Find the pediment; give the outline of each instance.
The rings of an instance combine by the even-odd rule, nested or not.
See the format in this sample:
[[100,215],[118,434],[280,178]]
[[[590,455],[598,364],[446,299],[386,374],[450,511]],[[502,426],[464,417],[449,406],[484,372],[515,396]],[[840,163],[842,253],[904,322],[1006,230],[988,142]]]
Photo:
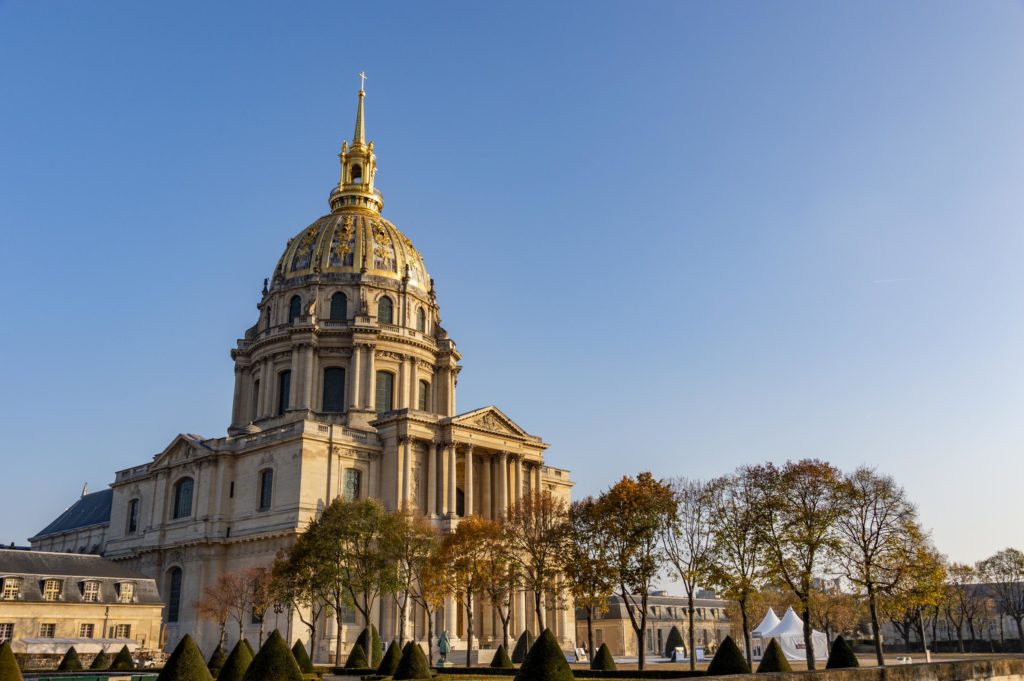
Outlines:
[[503,435],[509,435],[522,438],[532,437],[511,419],[497,408],[493,406],[489,406],[453,417],[452,424],[491,432]]
[[174,466],[191,460],[202,454],[206,454],[209,449],[198,437],[188,434],[179,434],[163,451],[156,455],[150,469]]

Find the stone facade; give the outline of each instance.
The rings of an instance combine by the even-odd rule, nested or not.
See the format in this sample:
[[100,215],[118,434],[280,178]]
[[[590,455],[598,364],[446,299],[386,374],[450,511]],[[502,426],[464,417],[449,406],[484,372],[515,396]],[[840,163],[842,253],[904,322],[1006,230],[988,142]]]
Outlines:
[[[331,212],[290,239],[258,304],[259,318],[231,352],[235,365],[235,390],[228,434],[220,439],[181,434],[150,462],[115,473],[109,515],[101,537],[89,539],[107,556],[157,579],[166,602],[180,592],[177,615],[166,622],[168,649],[189,632],[207,649],[217,640],[217,626],[197,618],[191,603],[223,572],[268,565],[334,497],[377,498],[389,509],[411,508],[448,532],[468,513],[496,519],[525,494],[545,490],[568,501],[572,485],[568,472],[545,464],[546,444],[493,406],[457,413],[456,388],[461,356],[442,325],[436,291],[419,253],[405,236],[380,216],[384,198],[375,186],[376,156],[363,131],[363,96],[360,91],[355,136],[341,148],[341,179],[330,195]],[[64,527],[32,538],[33,549],[64,547],[81,541],[81,528]],[[480,608],[476,628],[483,646],[495,645],[501,633],[489,608]],[[307,634],[294,613],[273,614],[269,627],[278,626],[289,641]],[[386,639],[396,635],[397,614],[387,599],[372,618]],[[567,646],[572,642],[572,609],[549,612],[552,628]],[[452,602],[439,613],[437,625],[461,637],[465,628]],[[532,599],[523,593],[516,601],[513,631],[532,625]],[[332,652],[337,623],[326,621],[316,646],[322,661]],[[421,612],[412,612],[410,635],[425,638],[426,623]],[[346,647],[353,643],[364,623],[341,623]]]

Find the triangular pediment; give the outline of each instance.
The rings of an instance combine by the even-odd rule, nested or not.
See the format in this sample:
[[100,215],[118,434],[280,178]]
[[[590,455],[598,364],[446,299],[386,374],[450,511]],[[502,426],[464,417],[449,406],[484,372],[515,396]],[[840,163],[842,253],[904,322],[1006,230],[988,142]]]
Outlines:
[[209,452],[209,449],[198,436],[183,433],[176,436],[164,450],[156,455],[149,469],[171,466],[193,459]]
[[530,435],[496,407],[489,406],[453,417],[450,422],[454,425],[464,426],[500,434],[530,439]]

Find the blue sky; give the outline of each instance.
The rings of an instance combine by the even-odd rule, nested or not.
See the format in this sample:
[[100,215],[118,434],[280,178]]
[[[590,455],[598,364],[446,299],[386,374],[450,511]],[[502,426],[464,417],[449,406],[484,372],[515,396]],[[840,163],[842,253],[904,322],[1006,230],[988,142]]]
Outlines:
[[0,219],[4,319],[0,353],[7,360],[0,400],[0,541],[22,543],[74,500],[85,481],[98,490],[120,469],[147,461],[181,431],[220,436],[228,425],[233,375],[228,350],[255,318],[260,289],[289,238],[326,211],[341,140],[351,136],[358,71],[367,71],[367,134],[376,141],[386,216],[413,239],[437,283],[443,321],[464,354],[459,408],[494,404],[550,443],[549,463],[572,469],[579,495],[599,492],[625,473],[713,477],[750,462],[816,456],[842,466],[875,465],[904,483],[941,550],[958,560],[975,560],[1024,540],[1019,514],[1024,395],[1024,4],[1008,2],[341,3],[156,3],[30,2],[0,2]]

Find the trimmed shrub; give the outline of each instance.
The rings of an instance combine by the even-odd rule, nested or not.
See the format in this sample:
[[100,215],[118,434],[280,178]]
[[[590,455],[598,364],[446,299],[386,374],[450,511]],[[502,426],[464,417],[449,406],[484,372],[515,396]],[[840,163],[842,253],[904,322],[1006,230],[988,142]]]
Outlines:
[[58,666],[57,671],[64,672],[83,671],[83,666],[75,648],[72,646],[67,651]]
[[135,664],[130,651],[126,645],[124,645],[114,658],[110,665],[109,669],[113,671],[130,671],[135,669]]
[[528,653],[534,642],[534,638],[528,630],[524,630],[518,640],[513,650],[511,657],[513,663],[520,664],[525,660]]
[[741,651],[731,636],[727,636],[720,645],[706,671],[706,675],[749,674],[751,671]]
[[410,641],[404,647],[402,651],[402,655],[393,677],[395,681],[399,681],[413,679],[431,679],[431,673],[425,656],[419,645],[414,641]]
[[279,632],[275,629],[267,638],[242,677],[243,681],[303,681],[302,673],[294,657]]
[[346,661],[344,668],[347,669],[365,669],[369,667],[366,654],[361,644],[358,641],[353,647]]
[[216,676],[224,665],[226,661],[227,657],[222,645],[219,643],[207,663],[207,667],[213,676]]
[[684,647],[685,643],[681,632],[677,626],[673,625],[667,637],[665,648],[664,657],[668,658],[672,658],[676,651],[676,647]]
[[190,635],[186,634],[176,647],[157,677],[157,681],[213,681],[213,677],[207,667],[201,652]]
[[606,643],[602,643],[590,664],[590,669],[601,671],[617,671],[617,666]]
[[859,667],[859,662],[852,648],[842,635],[839,635],[833,643],[826,665],[826,669],[848,668]]
[[111,662],[111,656],[102,650],[95,655],[89,667],[90,670],[100,671],[109,669]]
[[371,624],[362,631],[357,639],[357,643],[361,645],[369,663],[363,667],[375,667],[379,665],[382,659],[383,653],[382,643],[378,632],[375,626]]
[[530,650],[515,677],[515,681],[573,681],[574,677],[563,652],[549,629],[544,629]]
[[377,673],[384,676],[394,676],[398,667],[400,661],[402,657],[402,651],[395,640],[392,640],[389,645],[380,663],[377,668]]
[[291,650],[292,653],[299,667],[303,674],[310,674],[315,673],[313,665],[304,645],[300,639],[297,639]]
[[0,681],[23,681],[23,677],[9,641],[4,641],[0,646]]
[[500,644],[495,653],[489,666],[492,668],[511,669],[515,667],[510,658],[504,645],[505,644]]
[[236,644],[227,658],[217,677],[217,681],[241,681],[245,673],[252,661],[253,657],[248,647],[241,641]]
[[758,674],[765,673],[792,672],[792,669],[777,639],[772,638],[769,643],[762,658],[756,670]]
[[243,638],[242,640],[249,653],[251,658],[255,658],[256,652],[247,638]]

